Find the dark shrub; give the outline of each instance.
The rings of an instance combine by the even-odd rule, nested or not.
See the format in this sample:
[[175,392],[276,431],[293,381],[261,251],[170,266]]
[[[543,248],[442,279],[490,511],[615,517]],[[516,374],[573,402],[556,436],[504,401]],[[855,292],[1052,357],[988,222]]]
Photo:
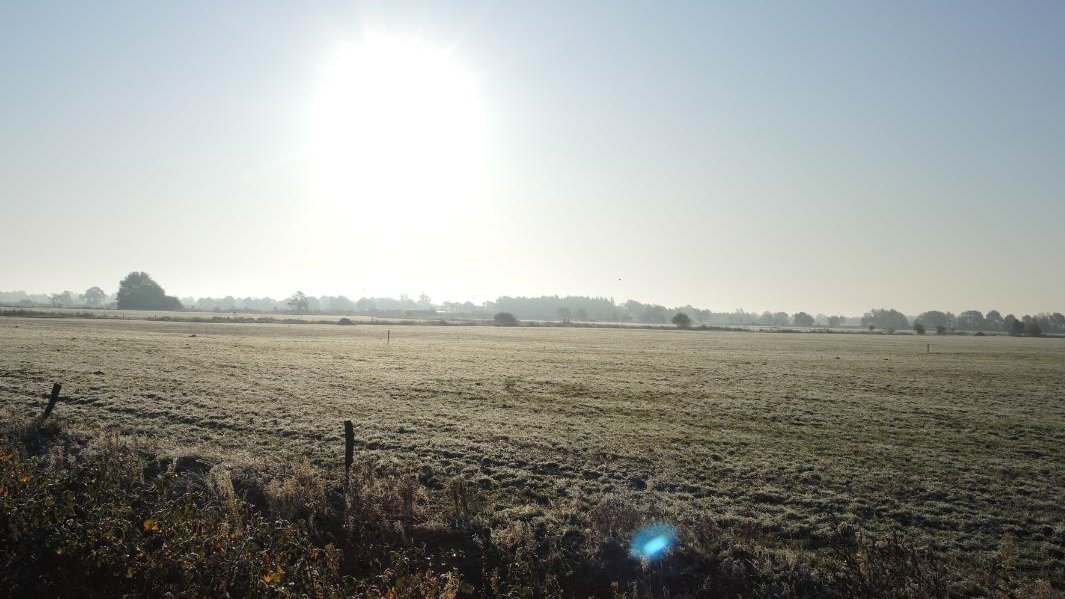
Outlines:
[[690,317],[686,314],[682,312],[678,312],[677,314],[672,317],[671,322],[679,328],[686,329],[691,326],[691,321]]
[[[1017,576],[1014,542],[1007,535],[997,558],[977,572],[925,544],[917,545],[904,536],[867,537],[844,525],[824,537],[818,556],[796,551],[753,523],[731,524],[707,514],[673,515],[681,542],[657,565],[632,559],[623,546],[641,525],[671,516],[648,504],[607,493],[581,509],[563,508],[533,522],[495,515],[474,481],[460,477],[443,479],[429,468],[392,470],[362,458],[353,465],[350,481],[305,462],[220,463],[198,454],[173,454],[111,434],[68,434],[53,420],[39,427],[0,410],[0,568],[0,596],[23,597],[387,597],[396,599],[478,597],[733,597],[916,599],[979,596],[1032,598],[1058,596],[1050,582]],[[652,487],[648,478],[631,477],[627,487],[646,492]],[[781,495],[764,494],[763,501],[779,503]]]
[[498,326],[513,326],[517,325],[519,321],[512,313],[506,312],[499,312],[494,315],[494,323]]

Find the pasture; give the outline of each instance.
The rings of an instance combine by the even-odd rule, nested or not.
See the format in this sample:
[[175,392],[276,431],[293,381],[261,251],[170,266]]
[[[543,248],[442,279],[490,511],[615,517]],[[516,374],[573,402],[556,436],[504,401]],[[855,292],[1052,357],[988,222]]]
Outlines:
[[879,535],[899,531],[976,565],[993,557],[1008,535],[1017,548],[1019,569],[1031,576],[1060,577],[1065,559],[1065,340],[997,337],[912,336],[469,326],[392,326],[390,344],[383,326],[227,324],[7,317],[0,319],[0,404],[17,411],[38,411],[53,380],[64,383],[58,415],[85,428],[106,428],[216,455],[268,455],[334,467],[342,459],[342,420],[353,419],[359,458],[413,473],[429,487],[458,476],[470,482],[497,518],[527,518],[557,509],[593,506],[604,497],[626,497],[679,519],[702,513],[727,524],[755,526],[799,551],[817,552],[836,527],[847,524]]

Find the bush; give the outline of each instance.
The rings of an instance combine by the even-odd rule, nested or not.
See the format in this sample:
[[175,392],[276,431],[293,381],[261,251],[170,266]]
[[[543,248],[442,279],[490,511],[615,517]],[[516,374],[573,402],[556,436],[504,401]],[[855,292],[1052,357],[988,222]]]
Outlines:
[[496,326],[514,326],[519,323],[518,319],[511,313],[507,312],[500,312],[495,314],[493,318]]
[[[454,598],[460,581],[453,567],[444,566],[440,557],[417,560],[416,551],[393,553],[403,547],[393,527],[403,521],[408,528],[414,521],[391,508],[403,502],[404,487],[388,485],[361,471],[348,501],[335,483],[327,486],[319,471],[307,465],[265,464],[256,468],[231,469],[191,456],[166,458],[111,434],[86,439],[63,434],[53,426],[42,431],[4,423],[9,428],[0,439],[0,548],[0,586],[3,595],[18,597],[208,596],[423,597]],[[361,534],[383,545],[380,554],[367,554]],[[368,511],[354,497],[373,503]],[[438,562],[437,568],[412,564]]]
[[[818,559],[794,550],[748,523],[734,528],[708,514],[672,514],[652,505],[608,493],[584,508],[562,507],[542,518],[495,517],[471,481],[458,478],[438,480],[432,471],[392,472],[366,460],[355,462],[348,484],[305,462],[263,462],[253,465],[214,464],[198,456],[171,457],[112,434],[70,435],[51,422],[40,429],[0,415],[0,531],[0,590],[13,597],[231,596],[415,598],[496,597],[646,597],[650,596],[839,597],[906,597],[981,596],[1051,597],[1050,583],[1020,579],[1012,564],[1012,546],[1007,538],[1000,560],[981,572],[959,570],[958,565],[901,537],[868,538],[844,528],[828,536]],[[682,540],[662,563],[641,563],[625,553],[624,544],[642,525],[672,519]]]
[[691,326],[691,321],[690,317],[686,314],[682,312],[678,312],[677,314],[672,317],[671,322],[679,328],[686,329]]
[[913,328],[915,332],[919,335],[924,335],[926,332],[925,326],[919,322],[914,322]]
[[353,325],[354,323],[352,320],[346,317],[341,317],[337,322],[338,325]]

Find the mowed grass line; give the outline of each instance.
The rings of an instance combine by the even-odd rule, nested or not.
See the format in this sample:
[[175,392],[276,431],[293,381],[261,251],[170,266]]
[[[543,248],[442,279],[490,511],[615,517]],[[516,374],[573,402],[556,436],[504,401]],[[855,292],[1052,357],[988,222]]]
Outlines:
[[666,510],[710,512],[738,522],[751,521],[797,543],[819,546],[834,525],[845,521],[875,532],[904,530],[926,535],[933,543],[979,560],[995,552],[1005,534],[1013,536],[1027,572],[1060,571],[1065,560],[1065,527],[1060,506],[1065,504],[1065,340],[1045,339],[746,333],[596,329],[408,326],[392,330],[392,342],[386,345],[382,327],[353,327],[4,318],[0,324],[0,401],[30,409],[53,380],[60,380],[70,401],[58,407],[70,419],[188,445],[272,453],[334,464],[340,456],[340,420],[353,418],[361,451],[423,472],[426,479],[468,476],[501,511],[547,510],[562,501],[591,501],[610,493],[649,496]]

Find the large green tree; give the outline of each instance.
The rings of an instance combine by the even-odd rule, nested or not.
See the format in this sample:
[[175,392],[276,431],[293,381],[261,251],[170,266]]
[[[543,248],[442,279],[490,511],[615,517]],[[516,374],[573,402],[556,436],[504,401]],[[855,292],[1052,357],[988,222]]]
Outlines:
[[120,283],[117,298],[117,308],[122,309],[165,310],[182,310],[182,305],[176,297],[166,295],[164,289],[149,276],[148,272],[130,272]]

